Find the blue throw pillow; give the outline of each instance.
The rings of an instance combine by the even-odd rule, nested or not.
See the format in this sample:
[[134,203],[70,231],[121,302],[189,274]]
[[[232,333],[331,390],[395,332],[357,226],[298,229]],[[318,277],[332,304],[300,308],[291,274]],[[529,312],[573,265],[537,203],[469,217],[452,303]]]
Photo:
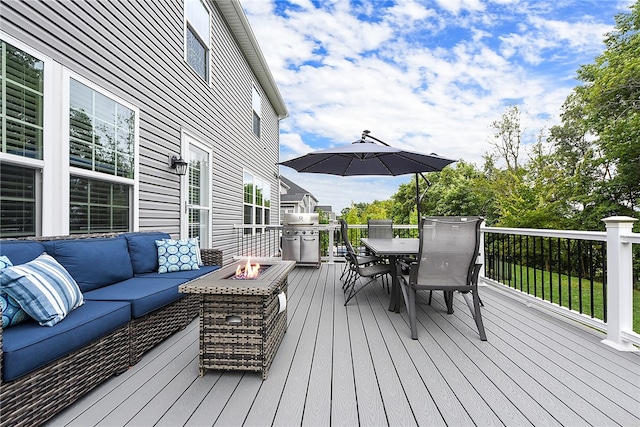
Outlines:
[[[6,293],[1,291],[0,292],[0,308],[2,312],[2,327],[3,329],[20,323],[30,318],[25,311],[20,306],[17,301]],[[0,269],[2,269],[13,266],[13,265],[7,256],[0,256]]]
[[192,238],[190,239],[181,240],[165,239],[156,241],[158,252],[158,273],[162,273],[191,270],[198,270],[201,263],[201,259],[200,250],[197,239]]
[[118,236],[114,238],[92,238],[65,240],[52,240],[43,243],[47,253],[52,256],[68,271],[78,284],[82,292],[85,292],[122,281],[133,277],[133,269],[127,246],[127,240]]
[[23,310],[43,326],[52,326],[62,320],[71,311],[84,303],[82,294],[75,281],[63,266],[58,263],[54,258],[47,254],[43,254],[36,259],[25,264],[10,267],[0,270],[0,291],[4,291],[12,297],[19,303]]
[[156,240],[169,239],[172,237],[167,233],[161,232],[132,232],[123,235],[126,240],[134,274],[139,275],[158,271],[158,262],[157,247],[155,243]]

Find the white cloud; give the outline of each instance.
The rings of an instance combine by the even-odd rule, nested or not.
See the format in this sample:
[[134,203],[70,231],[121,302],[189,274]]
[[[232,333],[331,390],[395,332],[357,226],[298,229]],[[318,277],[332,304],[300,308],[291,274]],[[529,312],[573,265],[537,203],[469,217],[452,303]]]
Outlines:
[[[332,145],[346,144],[359,138],[363,129],[370,129],[373,135],[397,147],[418,151],[434,152],[447,157],[480,163],[488,145],[491,121],[498,120],[509,104],[527,106],[523,124],[530,130],[551,126],[558,118],[558,110],[576,82],[571,79],[578,57],[585,63],[602,50],[602,34],[612,28],[602,20],[586,13],[565,19],[546,16],[556,5],[552,3],[494,0],[490,2],[475,0],[439,0],[439,11],[434,2],[402,1],[385,9],[378,3],[364,2],[354,10],[348,0],[315,2],[298,1],[281,16],[276,14],[273,4],[264,0],[245,0],[242,4],[290,111],[290,117],[281,123],[282,160]],[[311,174],[298,174],[284,167],[283,173],[316,195],[322,204],[333,204],[338,211],[350,203],[387,198],[396,191],[400,181],[384,178],[341,178]],[[357,179],[358,192],[337,195],[336,188],[349,188],[344,179]]]
[[438,4],[441,8],[455,14],[459,14],[461,10],[480,11],[484,9],[483,3],[479,0],[436,0]]

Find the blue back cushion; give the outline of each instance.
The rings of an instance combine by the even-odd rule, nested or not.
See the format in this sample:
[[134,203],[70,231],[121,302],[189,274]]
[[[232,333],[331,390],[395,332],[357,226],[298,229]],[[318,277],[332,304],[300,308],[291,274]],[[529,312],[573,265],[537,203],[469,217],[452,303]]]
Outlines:
[[43,253],[45,252],[45,248],[42,243],[36,241],[20,240],[4,240],[0,242],[0,254],[8,257],[11,261],[13,265],[17,265],[26,263],[35,259]]
[[133,269],[129,255],[126,239],[120,237],[114,238],[94,238],[71,240],[56,240],[44,242],[46,251],[62,264],[76,281],[82,292],[86,292],[133,277]]
[[162,232],[139,232],[137,233],[128,233],[124,234],[128,247],[134,274],[139,275],[158,271],[158,250],[155,240],[170,239],[170,235]]

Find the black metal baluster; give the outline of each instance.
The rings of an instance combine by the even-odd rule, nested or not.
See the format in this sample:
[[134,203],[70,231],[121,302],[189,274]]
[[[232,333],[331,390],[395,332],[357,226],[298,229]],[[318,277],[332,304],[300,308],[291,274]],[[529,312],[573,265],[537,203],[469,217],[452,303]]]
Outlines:
[[562,283],[561,274],[562,270],[561,261],[561,238],[557,238],[557,252],[558,250],[557,259],[557,263],[558,285],[558,304],[563,307],[562,292]]
[[549,261],[548,259],[549,265],[549,300],[552,304],[554,300],[553,297],[553,241],[551,237],[548,238],[549,254]]
[[533,294],[538,297],[538,254],[536,250],[536,240],[538,240],[535,235],[534,237],[533,235]]
[[523,291],[523,272],[522,245],[522,235],[518,235],[519,253],[519,267],[520,273],[519,278],[520,290]]
[[579,305],[579,312],[583,314],[583,291],[582,280],[584,272],[583,256],[582,251],[582,246],[583,240],[577,240],[578,274],[578,283]]
[[530,293],[530,265],[529,244],[529,235],[525,236],[526,252],[526,272],[527,270],[526,281],[527,293]]
[[568,307],[571,311],[572,307],[572,285],[571,287],[572,282],[571,277],[572,279],[572,270],[571,265],[572,267],[571,256],[571,239],[567,239],[567,268],[568,290]]
[[602,308],[603,312],[603,320],[606,324],[607,320],[607,285],[608,287],[607,280],[607,264],[606,259],[607,261],[606,247],[605,243],[601,242],[600,244],[602,249],[601,251],[602,255],[601,257],[602,261],[602,273],[603,271],[602,280],[602,285],[603,299],[602,297],[603,304]]
[[594,304],[594,278],[595,270],[593,259],[593,243],[591,240],[589,244],[590,272],[590,314],[593,319],[594,317],[594,311],[595,313]]

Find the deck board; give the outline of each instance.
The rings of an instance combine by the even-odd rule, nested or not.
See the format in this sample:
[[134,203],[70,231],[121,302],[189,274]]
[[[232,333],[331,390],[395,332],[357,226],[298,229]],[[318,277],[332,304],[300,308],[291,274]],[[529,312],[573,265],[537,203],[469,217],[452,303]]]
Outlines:
[[46,424],[50,426],[143,426],[330,425],[493,425],[524,426],[640,425],[640,354],[614,351],[600,342],[605,335],[559,316],[539,310],[490,287],[482,287],[483,317],[489,341],[481,342],[465,301],[457,294],[454,304],[455,312],[448,316],[441,295],[435,293],[431,307],[421,295],[418,308],[418,340],[411,340],[406,309],[399,314],[387,311],[389,296],[380,284],[371,284],[345,306],[339,277],[343,266],[323,264],[320,269],[298,267],[289,275],[288,328],[265,382],[258,373],[209,370],[201,379],[198,375],[198,320],[148,352],[136,366],[117,377],[113,377]]
[[[332,368],[333,357],[333,334],[334,324],[333,320],[335,293],[333,288],[324,286],[321,304],[321,312],[313,349],[312,362],[309,367],[309,373],[307,389],[304,398],[304,406],[301,413],[302,425],[311,426],[318,426],[331,425],[331,377],[330,373]],[[330,269],[323,269],[320,280],[326,282],[329,278]]]
[[347,311],[340,308],[344,301],[344,297],[339,279],[339,274],[334,274],[334,281],[333,316],[334,325],[333,329],[332,378],[331,398],[332,396],[331,416],[332,425],[358,425],[358,413],[354,371],[348,325]]

